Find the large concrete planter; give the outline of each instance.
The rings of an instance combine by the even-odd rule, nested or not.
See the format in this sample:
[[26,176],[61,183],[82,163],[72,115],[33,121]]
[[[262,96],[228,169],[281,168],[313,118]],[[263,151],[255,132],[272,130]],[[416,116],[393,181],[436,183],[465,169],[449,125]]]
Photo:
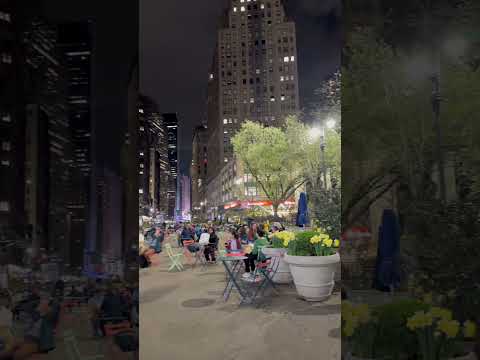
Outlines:
[[263,248],[262,251],[266,256],[271,257],[277,257],[280,259],[278,269],[275,275],[272,279],[274,283],[281,284],[290,284],[293,280],[290,270],[289,266],[284,260],[284,256],[288,250],[284,248]]
[[339,253],[329,256],[290,256],[287,252],[284,259],[289,265],[292,276],[299,296],[308,301],[323,301],[327,299],[331,296],[335,282],[335,275],[340,259]]

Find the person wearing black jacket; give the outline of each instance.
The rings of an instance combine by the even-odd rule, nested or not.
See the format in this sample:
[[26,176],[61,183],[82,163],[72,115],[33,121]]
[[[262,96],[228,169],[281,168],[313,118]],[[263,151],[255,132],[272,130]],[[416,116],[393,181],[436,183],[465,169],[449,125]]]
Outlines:
[[206,247],[205,245],[204,254],[207,261],[207,262],[210,261],[215,262],[216,260],[215,255],[215,251],[218,247],[219,239],[215,232],[215,229],[211,226],[208,230],[208,231],[210,235],[209,239],[209,243]]

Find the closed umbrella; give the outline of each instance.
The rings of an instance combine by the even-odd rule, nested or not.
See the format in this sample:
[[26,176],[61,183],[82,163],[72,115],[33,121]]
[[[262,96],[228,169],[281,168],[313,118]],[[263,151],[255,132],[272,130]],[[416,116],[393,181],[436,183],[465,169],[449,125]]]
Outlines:
[[296,221],[296,225],[300,227],[305,227],[309,222],[308,208],[308,204],[306,194],[302,192],[299,199],[298,206],[298,211]]
[[393,289],[399,285],[400,281],[399,253],[400,245],[400,230],[397,218],[393,210],[389,209],[385,209],[383,213],[382,220],[379,230],[378,248],[377,257],[374,287],[381,291],[388,291]]

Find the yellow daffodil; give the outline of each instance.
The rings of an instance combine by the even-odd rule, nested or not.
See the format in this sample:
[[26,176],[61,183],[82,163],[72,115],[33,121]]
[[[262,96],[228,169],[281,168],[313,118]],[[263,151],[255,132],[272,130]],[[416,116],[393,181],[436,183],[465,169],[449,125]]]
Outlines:
[[338,248],[340,246],[340,242],[337,238],[335,241],[334,239],[334,247]]
[[452,313],[450,310],[438,307],[432,307],[430,311],[430,312],[434,318],[436,318],[444,320],[452,320]]
[[433,323],[433,315],[430,313],[425,313],[424,311],[420,311],[418,312],[417,312],[411,317],[407,320],[407,328],[408,328],[413,331],[420,328],[424,328],[432,325]]
[[458,321],[454,320],[443,320],[443,319],[438,322],[437,328],[446,335],[446,337],[450,339],[455,338],[458,334],[460,329],[460,325]]
[[327,247],[332,247],[333,243],[333,240],[329,238],[323,240],[323,244]]
[[423,296],[423,302],[427,304],[432,304],[433,302],[433,295],[432,293],[428,293]]
[[465,337],[470,339],[475,338],[476,334],[476,327],[475,323],[469,320],[465,322],[463,326],[463,333]]

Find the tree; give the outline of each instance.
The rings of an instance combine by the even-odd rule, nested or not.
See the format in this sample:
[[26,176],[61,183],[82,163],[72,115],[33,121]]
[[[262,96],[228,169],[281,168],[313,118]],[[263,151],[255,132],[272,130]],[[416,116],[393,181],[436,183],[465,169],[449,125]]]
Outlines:
[[292,197],[295,193],[305,182],[305,178],[301,159],[305,156],[302,148],[296,147],[283,129],[272,127],[267,127],[255,122],[246,121],[237,133],[232,140],[235,154],[238,158],[245,166],[265,195],[272,202],[273,206],[274,216],[278,216],[278,211],[279,205]]

